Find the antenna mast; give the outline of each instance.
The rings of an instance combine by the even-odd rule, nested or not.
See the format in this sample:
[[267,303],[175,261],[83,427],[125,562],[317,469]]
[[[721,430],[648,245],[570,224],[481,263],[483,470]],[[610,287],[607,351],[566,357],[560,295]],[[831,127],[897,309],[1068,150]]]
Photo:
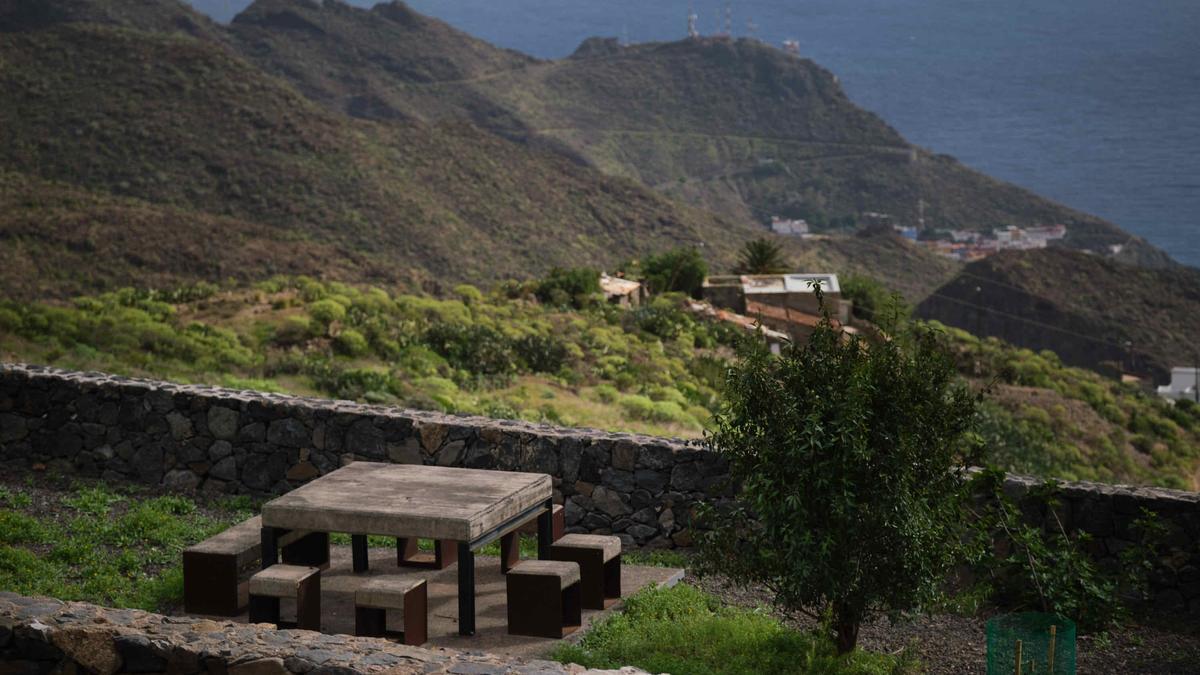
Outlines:
[[724,34],[727,37],[732,37],[732,2],[727,2],[725,7]]
[[689,1],[689,7],[687,21],[688,39],[695,39],[699,37],[697,26],[698,16],[695,11],[693,3]]

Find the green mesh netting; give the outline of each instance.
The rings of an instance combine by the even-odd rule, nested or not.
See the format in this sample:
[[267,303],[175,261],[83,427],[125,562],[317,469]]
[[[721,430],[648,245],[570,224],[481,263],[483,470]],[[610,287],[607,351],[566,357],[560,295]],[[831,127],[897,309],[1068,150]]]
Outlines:
[[[1076,630],[1074,622],[1066,618],[1050,614],[1029,612],[995,617],[986,623],[988,675],[1041,675],[1051,673],[1058,675],[1076,675],[1075,655]],[[1055,635],[1053,652],[1051,650],[1051,630],[1053,626]],[[1020,645],[1020,669],[1017,665],[1018,641]]]

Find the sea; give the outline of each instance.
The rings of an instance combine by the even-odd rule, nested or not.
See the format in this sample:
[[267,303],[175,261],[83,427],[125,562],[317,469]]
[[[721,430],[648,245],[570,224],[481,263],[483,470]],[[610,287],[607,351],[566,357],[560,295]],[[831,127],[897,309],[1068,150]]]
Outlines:
[[[795,39],[801,53],[835,73],[854,102],[878,114],[912,142],[1080,210],[1099,215],[1150,241],[1183,263],[1200,267],[1200,0],[743,0],[736,2],[660,0],[408,0],[410,6],[493,43],[544,58],[566,57],[588,36],[608,36],[631,42],[675,40],[686,36],[688,14],[694,11],[701,34],[730,31],[775,45]],[[226,21],[246,4],[244,0],[193,0],[200,9]],[[354,0],[352,4],[370,6],[371,0]]]

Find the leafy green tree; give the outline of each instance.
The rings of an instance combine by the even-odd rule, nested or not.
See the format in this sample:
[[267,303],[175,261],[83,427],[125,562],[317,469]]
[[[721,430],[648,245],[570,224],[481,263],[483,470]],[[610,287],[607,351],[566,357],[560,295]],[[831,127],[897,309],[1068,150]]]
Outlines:
[[872,278],[860,275],[850,275],[841,282],[842,297],[853,301],[853,314],[857,317],[873,322],[882,326],[889,327],[907,320],[911,314],[911,307],[905,303],[899,295]]
[[765,584],[783,609],[828,617],[840,654],[855,649],[860,623],[872,612],[898,612],[918,607],[934,597],[947,570],[960,558],[961,519],[967,491],[962,474],[968,463],[961,453],[978,401],[957,376],[953,362],[930,332],[917,330],[868,344],[857,336],[844,336],[826,316],[805,345],[791,347],[775,358],[757,341],[746,341],[740,362],[729,371],[724,409],[718,414],[711,445],[728,460],[739,497],[729,506],[710,505],[704,515],[712,529],[702,535],[702,569],[723,573],[734,581]]
[[784,258],[781,245],[766,238],[760,238],[745,242],[739,254],[739,261],[733,271],[738,274],[777,274],[789,271],[789,266]]
[[646,256],[641,262],[641,269],[645,282],[653,293],[682,292],[694,297],[698,296],[708,272],[708,267],[697,248],[691,247],[681,247],[655,255]]
[[560,306],[569,306],[582,307],[587,304],[588,298],[600,292],[599,278],[600,274],[597,270],[589,268],[562,268],[554,267],[545,278],[538,283],[535,294],[542,303]]

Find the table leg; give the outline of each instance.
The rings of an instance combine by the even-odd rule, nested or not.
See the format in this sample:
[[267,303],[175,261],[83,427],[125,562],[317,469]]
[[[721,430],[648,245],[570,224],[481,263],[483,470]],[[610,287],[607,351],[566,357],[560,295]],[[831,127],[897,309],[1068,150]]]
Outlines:
[[458,547],[458,598],[459,620],[459,634],[465,636],[475,635],[475,572],[474,553],[466,542],[459,542]]
[[366,535],[356,535],[351,535],[352,545],[352,566],[353,572],[358,573],[366,572],[368,569],[368,540]]
[[553,499],[547,499],[545,503],[545,509],[538,517],[538,558],[543,560],[549,558],[550,548],[553,543]]
[[278,537],[281,531],[273,527],[263,527],[260,529],[261,535],[261,547],[260,551],[261,563],[261,568],[265,569],[277,563],[279,554]]

